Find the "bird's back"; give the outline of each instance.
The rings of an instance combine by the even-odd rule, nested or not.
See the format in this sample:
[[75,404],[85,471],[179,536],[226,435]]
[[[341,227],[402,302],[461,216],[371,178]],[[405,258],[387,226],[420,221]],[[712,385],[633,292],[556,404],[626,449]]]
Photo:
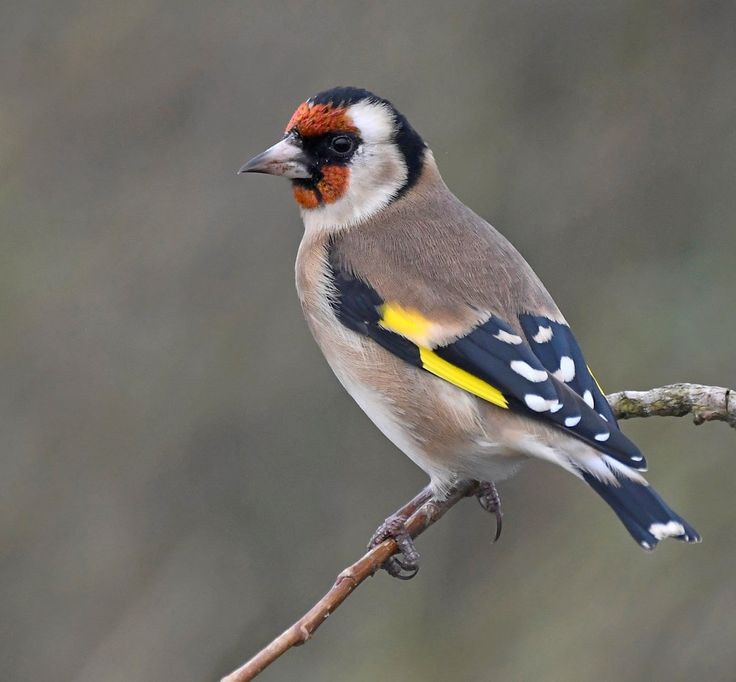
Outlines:
[[402,201],[391,204],[358,229],[350,229],[333,236],[330,247],[332,257],[342,267],[358,276],[367,278],[384,300],[401,301],[402,305],[435,319],[472,322],[474,315],[479,319],[493,313],[507,320],[516,321],[521,313],[535,310],[557,321],[563,321],[562,315],[542,283],[522,256],[504,236],[459,200],[444,184],[432,159],[427,159],[422,177]]

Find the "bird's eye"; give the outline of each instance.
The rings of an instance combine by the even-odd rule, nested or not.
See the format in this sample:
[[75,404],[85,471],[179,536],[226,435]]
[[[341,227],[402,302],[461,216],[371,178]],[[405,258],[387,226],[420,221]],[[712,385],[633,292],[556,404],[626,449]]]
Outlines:
[[354,145],[354,140],[350,137],[346,135],[338,135],[331,140],[330,145],[331,150],[340,155],[346,155],[353,151]]

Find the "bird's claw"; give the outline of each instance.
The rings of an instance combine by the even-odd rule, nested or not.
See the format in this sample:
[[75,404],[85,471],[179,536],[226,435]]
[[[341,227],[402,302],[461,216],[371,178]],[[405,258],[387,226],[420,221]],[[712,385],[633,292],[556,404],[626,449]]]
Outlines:
[[496,532],[493,540],[494,544],[500,537],[502,530],[502,521],[503,515],[501,509],[501,503],[499,494],[494,483],[489,481],[480,482],[478,491],[476,495],[480,505],[484,510],[495,515],[496,525]]
[[403,580],[408,580],[416,576],[419,571],[419,562],[420,556],[406,527],[405,523],[406,519],[400,516],[391,516],[375,531],[368,545],[368,549],[372,549],[387,539],[393,539],[397,544],[400,554],[392,556],[381,566],[390,576]]

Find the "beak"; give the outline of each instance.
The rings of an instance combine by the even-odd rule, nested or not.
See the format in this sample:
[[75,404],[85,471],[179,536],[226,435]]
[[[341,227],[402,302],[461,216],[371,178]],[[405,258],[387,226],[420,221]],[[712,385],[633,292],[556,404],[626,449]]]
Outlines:
[[295,137],[290,135],[250,160],[241,167],[237,173],[241,174],[250,172],[257,173],[263,173],[295,179],[306,179],[312,176],[309,159],[297,142]]

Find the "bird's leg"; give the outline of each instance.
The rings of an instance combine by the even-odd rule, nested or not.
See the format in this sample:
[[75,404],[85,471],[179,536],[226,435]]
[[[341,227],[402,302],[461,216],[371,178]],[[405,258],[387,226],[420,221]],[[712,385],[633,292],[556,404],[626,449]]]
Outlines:
[[373,535],[368,545],[368,549],[371,549],[388,539],[393,539],[398,546],[401,557],[397,555],[392,556],[381,566],[391,576],[404,580],[408,580],[412,578],[418,573],[420,556],[406,527],[406,517],[397,513],[387,518],[378,528]]
[[412,579],[418,572],[420,556],[406,527],[406,523],[410,516],[424,504],[432,498],[432,489],[428,486],[408,503],[385,520],[374,533],[368,545],[368,549],[372,549],[387,539],[393,539],[398,546],[401,557],[395,555],[389,558],[382,566],[391,576],[404,580]]
[[499,494],[494,483],[490,481],[481,481],[476,495],[481,507],[486,511],[495,515],[496,523],[496,533],[493,542],[496,542],[500,537],[502,529],[502,519],[503,515],[501,509],[501,502]]

